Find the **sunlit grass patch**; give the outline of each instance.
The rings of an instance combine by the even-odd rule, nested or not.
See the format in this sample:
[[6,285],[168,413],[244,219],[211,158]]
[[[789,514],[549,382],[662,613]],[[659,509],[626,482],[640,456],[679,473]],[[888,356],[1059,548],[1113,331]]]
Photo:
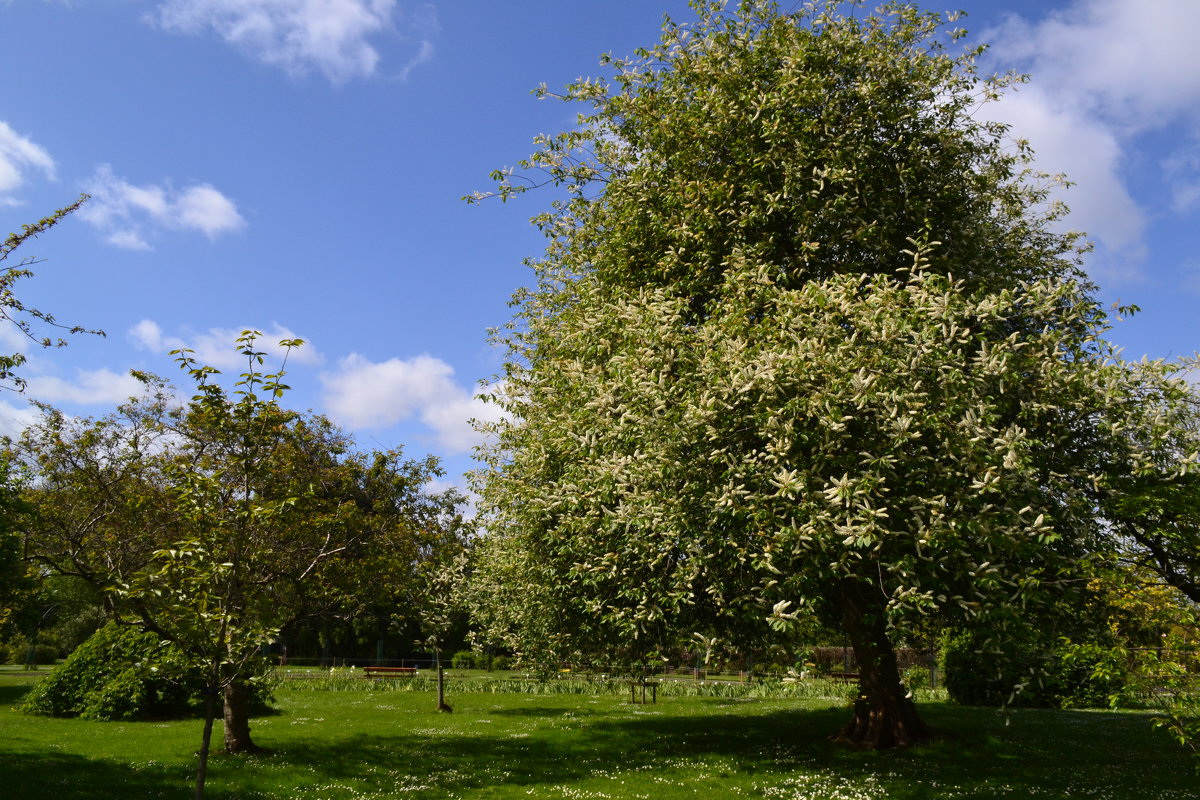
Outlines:
[[[216,757],[211,766],[209,797],[222,799],[327,798],[331,800],[380,800],[387,798],[643,798],[746,797],[821,800],[1063,797],[1181,799],[1195,797],[1195,779],[1185,754],[1141,715],[1091,712],[1019,711],[1007,719],[994,711],[928,703],[922,710],[947,739],[912,752],[858,752],[835,747],[826,738],[849,714],[842,700],[802,698],[662,697],[656,705],[629,705],[627,694],[524,694],[485,692],[451,694],[452,714],[437,714],[433,692],[371,690],[361,681],[359,690],[280,689],[278,713],[253,721],[255,739],[274,753],[264,758]],[[28,717],[11,710],[20,688],[6,678],[0,692],[0,794],[17,785],[28,799],[187,797],[201,728],[198,720],[152,723],[107,723]]]

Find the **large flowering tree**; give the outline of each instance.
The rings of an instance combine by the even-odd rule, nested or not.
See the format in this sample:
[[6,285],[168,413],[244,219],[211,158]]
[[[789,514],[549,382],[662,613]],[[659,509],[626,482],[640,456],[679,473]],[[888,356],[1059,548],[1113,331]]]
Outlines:
[[1047,202],[1048,181],[1028,172],[1029,149],[975,114],[1011,81],[977,77],[972,52],[950,54],[961,34],[909,5],[841,17],[834,2],[783,14],[774,3],[748,0],[731,12],[720,3],[697,2],[694,25],[666,24],[660,45],[629,60],[610,60],[614,79],[579,81],[564,96],[586,107],[575,130],[538,140],[540,149],[517,170],[496,173],[502,199],[544,180],[566,191],[537,221],[550,239],[533,287],[516,295],[517,316],[500,337],[510,350],[499,400],[506,410],[478,483],[486,529],[477,584],[485,623],[514,646],[545,655],[601,652],[648,656],[692,635],[738,642],[788,629],[807,606],[843,629],[857,654],[861,697],[840,739],[869,748],[914,744],[931,736],[902,685],[894,654],[895,636],[930,619],[988,624],[1000,633],[1070,582],[1108,533],[1096,514],[1099,493],[1115,465],[1131,473],[1144,467],[1161,432],[1143,405],[1146,380],[1170,386],[1170,366],[1126,367],[1104,341],[1105,320],[1078,268],[1080,241],[1053,226],[1063,209]]

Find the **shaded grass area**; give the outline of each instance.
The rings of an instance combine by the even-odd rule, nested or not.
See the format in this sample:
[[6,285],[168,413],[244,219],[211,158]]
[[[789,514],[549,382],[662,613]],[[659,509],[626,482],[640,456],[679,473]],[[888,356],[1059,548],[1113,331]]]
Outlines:
[[[928,747],[900,752],[857,752],[834,747],[824,738],[846,720],[848,709],[827,700],[670,697],[650,706],[634,706],[613,695],[460,694],[451,698],[454,714],[436,714],[433,696],[414,692],[288,690],[279,692],[280,713],[254,722],[256,740],[276,752],[264,758],[216,757],[211,765],[210,798],[467,798],[637,798],[758,797],[833,800],[948,798],[1195,798],[1199,784],[1184,753],[1151,727],[1145,715],[1060,711],[1019,711],[1008,720],[990,710],[931,703],[922,712],[948,739]],[[4,678],[0,688],[0,797],[58,800],[93,798],[187,797],[201,728],[196,720],[165,723],[105,723],[26,717],[11,708],[29,680]]]

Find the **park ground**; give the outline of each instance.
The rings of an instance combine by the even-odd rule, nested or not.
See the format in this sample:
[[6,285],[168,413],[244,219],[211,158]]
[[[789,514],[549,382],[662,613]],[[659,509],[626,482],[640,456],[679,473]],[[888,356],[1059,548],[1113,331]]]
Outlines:
[[[660,696],[657,704],[632,704],[623,690],[566,695],[475,691],[452,694],[453,714],[437,714],[431,692],[407,689],[403,682],[358,681],[336,683],[285,681],[276,692],[278,711],[253,721],[255,740],[272,751],[267,757],[216,757],[211,765],[207,796],[213,800],[250,800],[303,797],[307,800],[380,800],[384,798],[787,798],[793,800],[846,800],[984,798],[1094,798],[1098,800],[1192,800],[1200,796],[1200,781],[1188,756],[1163,733],[1152,728],[1148,713],[1020,710],[1008,714],[938,702],[921,703],[922,713],[946,738],[933,745],[906,751],[859,752],[832,745],[825,738],[848,718],[846,700],[836,697],[730,697]],[[0,799],[53,800],[189,797],[201,727],[198,720],[122,723],[31,717],[14,708],[36,676],[0,673]]]

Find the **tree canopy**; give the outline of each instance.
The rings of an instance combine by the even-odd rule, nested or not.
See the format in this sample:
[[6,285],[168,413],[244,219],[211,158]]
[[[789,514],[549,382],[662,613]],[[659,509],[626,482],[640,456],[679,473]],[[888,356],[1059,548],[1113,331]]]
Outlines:
[[[103,332],[60,323],[52,314],[29,305],[18,296],[15,287],[18,282],[33,275],[31,267],[39,262],[35,256],[18,257],[14,254],[20,247],[56,225],[64,218],[79,209],[88,198],[84,194],[75,202],[34,223],[23,225],[21,231],[9,234],[0,244],[0,320],[15,327],[28,342],[38,347],[63,347],[68,342],[60,336],[47,336],[44,331],[48,328],[67,333],[90,333],[103,336]],[[7,458],[0,462],[0,633],[10,624],[16,607],[28,600],[31,581],[20,558],[21,543],[10,530],[20,505]],[[27,357],[18,351],[0,355],[0,388],[23,392],[27,381],[18,373]]]
[[631,59],[605,58],[615,76],[578,81],[562,96],[585,107],[576,129],[536,139],[539,149],[517,169],[495,173],[503,200],[546,182],[565,193],[535,220],[550,239],[544,256],[532,262],[537,284],[516,294],[517,317],[497,336],[509,349],[499,401],[506,410],[477,483],[489,536],[480,549],[484,621],[514,646],[542,656],[621,652],[633,658],[653,656],[696,634],[735,643],[788,628],[806,606],[845,630],[860,664],[860,700],[840,739],[871,747],[914,744],[931,736],[899,681],[892,641],[907,628],[929,619],[969,621],[1001,632],[1082,577],[1079,568],[1109,535],[1095,508],[1113,464],[1136,473],[1165,436],[1165,424],[1143,405],[1147,382],[1173,387],[1173,365],[1126,366],[1104,338],[1107,322],[1079,268],[1083,242],[1055,227],[1064,210],[1048,201],[1050,179],[1030,171],[1030,149],[975,112],[1018,79],[978,76],[974,49],[954,54],[961,32],[907,4],[860,15],[856,4],[820,3],[786,14],[773,2],[746,0],[733,12],[720,3],[696,2],[694,24],[665,23],[661,43]]
[[[218,382],[216,369],[196,362],[188,350],[177,353],[180,364],[195,383],[195,395],[180,407],[163,381],[143,374],[149,392],[122,405],[116,414],[98,420],[70,418],[51,408],[11,446],[28,477],[26,532],[30,557],[54,572],[77,576],[109,591],[109,603],[123,621],[141,626],[169,642],[214,695],[224,693],[226,750],[233,752],[254,750],[247,717],[247,681],[257,676],[261,648],[272,641],[284,625],[307,615],[343,611],[390,594],[413,593],[423,562],[460,548],[465,529],[457,511],[461,499],[456,491],[429,493],[428,482],[442,473],[435,459],[406,460],[400,450],[365,453],[325,418],[284,408],[284,369],[265,372],[257,332],[245,331],[236,346],[248,365],[230,391]],[[281,343],[286,351],[303,344],[296,340]],[[206,755],[210,715],[202,751]]]

